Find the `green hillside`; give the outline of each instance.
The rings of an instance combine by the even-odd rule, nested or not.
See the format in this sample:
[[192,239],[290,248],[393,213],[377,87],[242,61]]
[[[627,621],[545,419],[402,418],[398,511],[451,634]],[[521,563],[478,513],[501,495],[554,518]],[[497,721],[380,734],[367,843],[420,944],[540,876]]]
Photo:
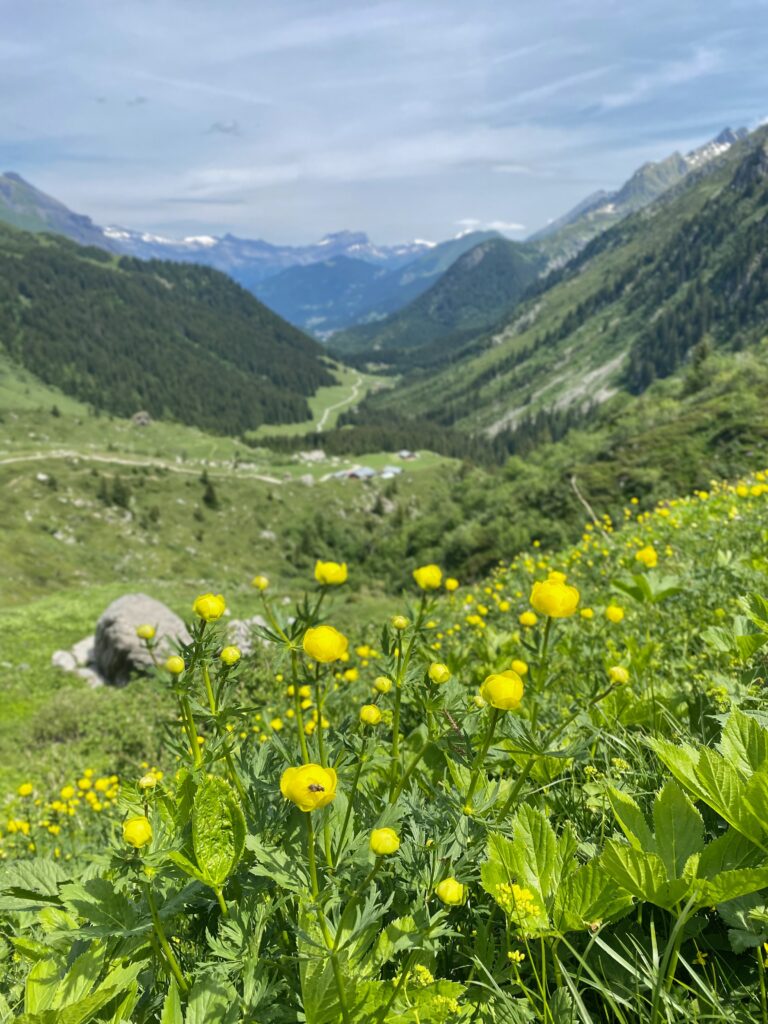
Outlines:
[[418,408],[420,416],[493,438],[512,432],[544,410],[556,413],[583,410],[621,390],[640,391],[654,379],[673,372],[697,345],[738,348],[760,339],[764,331],[768,275],[764,222],[768,192],[765,128],[736,145],[720,160],[688,178],[668,195],[594,239],[574,262],[543,280],[504,323],[468,342],[450,366],[439,372],[411,373],[397,388],[372,399],[360,418],[402,414]]
[[411,349],[430,350],[430,355],[419,352],[415,359],[434,358],[433,347],[444,354],[459,347],[466,338],[495,322],[513,306],[543,268],[544,260],[533,248],[501,238],[493,238],[477,245],[456,260],[431,288],[403,309],[382,321],[355,327],[334,336],[331,343],[333,350],[343,355],[364,353],[364,357],[386,362],[408,363]]
[[127,416],[144,409],[154,417],[172,419],[219,433],[237,433],[266,423],[294,422],[311,417],[307,399],[322,385],[334,383],[318,345],[270,311],[225,275],[205,267],[115,257],[55,236],[29,234],[4,227],[0,229],[0,345],[10,357],[45,382],[60,387],[63,392],[106,412]]

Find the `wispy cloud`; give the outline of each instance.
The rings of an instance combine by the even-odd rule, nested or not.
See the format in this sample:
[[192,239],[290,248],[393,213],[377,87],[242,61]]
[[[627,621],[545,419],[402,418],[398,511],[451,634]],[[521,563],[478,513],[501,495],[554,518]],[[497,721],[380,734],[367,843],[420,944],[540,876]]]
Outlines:
[[483,220],[479,218],[461,218],[455,222],[457,226],[462,227],[462,233],[466,233],[472,231],[497,231],[501,233],[518,233],[526,230],[526,225],[519,223],[510,221],[498,220]]
[[241,135],[240,125],[235,119],[228,121],[217,121],[212,123],[207,130],[207,134],[221,134],[233,136],[237,136]]
[[689,82],[711,74],[721,66],[721,54],[716,50],[700,48],[689,58],[661,64],[651,71],[638,76],[631,81],[628,87],[616,92],[607,94],[601,98],[600,105],[604,110],[613,110],[638,104],[660,92],[666,92],[669,88]]

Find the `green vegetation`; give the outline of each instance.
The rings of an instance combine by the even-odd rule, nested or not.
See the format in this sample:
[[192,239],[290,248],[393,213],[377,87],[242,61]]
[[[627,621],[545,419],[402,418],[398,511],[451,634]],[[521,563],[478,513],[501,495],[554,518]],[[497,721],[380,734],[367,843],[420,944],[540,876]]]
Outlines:
[[318,345],[274,315],[240,287],[218,271],[190,265],[113,258],[101,250],[80,247],[64,239],[27,234],[0,227],[0,342],[10,357],[45,382],[98,409],[127,417],[140,410],[219,433],[234,434],[267,423],[289,422],[309,418],[307,399],[319,386],[333,383]]

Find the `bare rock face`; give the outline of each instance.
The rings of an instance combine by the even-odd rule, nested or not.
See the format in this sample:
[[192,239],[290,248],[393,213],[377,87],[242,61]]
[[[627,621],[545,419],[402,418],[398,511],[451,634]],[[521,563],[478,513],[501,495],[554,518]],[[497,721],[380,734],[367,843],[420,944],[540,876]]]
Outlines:
[[136,630],[141,625],[147,624],[155,627],[157,644],[154,655],[161,661],[174,651],[173,641],[189,642],[190,638],[182,620],[163,603],[143,594],[128,594],[117,599],[106,609],[97,623],[93,646],[93,667],[108,684],[119,686],[125,685],[133,672],[145,672],[152,668],[152,659],[142,640],[137,637]]

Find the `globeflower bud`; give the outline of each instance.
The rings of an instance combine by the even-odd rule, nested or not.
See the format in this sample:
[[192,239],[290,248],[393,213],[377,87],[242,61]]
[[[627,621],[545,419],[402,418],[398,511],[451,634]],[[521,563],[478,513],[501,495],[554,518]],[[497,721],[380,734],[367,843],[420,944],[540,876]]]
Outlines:
[[515,659],[512,663],[512,670],[516,672],[521,677],[528,673],[528,664],[524,661],[519,659]]
[[374,681],[374,687],[380,694],[387,694],[391,689],[393,684],[390,678],[383,676],[378,676]]
[[138,784],[139,789],[144,790],[153,789],[157,786],[158,778],[153,772],[149,772],[140,778]]
[[400,840],[394,829],[386,827],[372,830],[370,838],[370,850],[377,856],[387,856],[396,853],[400,846]]
[[624,609],[620,606],[612,604],[606,607],[605,614],[608,619],[611,623],[617,624],[621,622],[625,616]]
[[210,622],[218,620],[224,613],[226,609],[226,602],[222,595],[216,595],[208,593],[197,597],[192,607],[193,612],[206,622]]
[[20,785],[18,788],[17,792],[20,797],[25,798],[31,796],[34,790],[34,786],[28,782]]
[[534,612],[527,611],[520,614],[518,620],[522,626],[528,627],[532,627],[536,625],[538,621],[538,619]]
[[255,575],[251,582],[253,586],[258,590],[263,591],[267,589],[269,585],[269,579],[264,575]]
[[451,673],[447,666],[443,663],[433,662],[428,669],[428,674],[431,681],[436,684],[439,685],[446,683],[451,677]]
[[151,640],[155,637],[156,631],[152,625],[148,624],[142,624],[137,627],[136,634],[140,639]]
[[238,647],[231,645],[223,648],[219,655],[220,659],[225,665],[230,667],[236,664],[241,658],[241,652]]
[[552,572],[546,581],[541,581],[534,584],[530,597],[530,603],[536,611],[551,618],[569,617],[575,613],[579,602],[580,596],[578,589],[565,583],[565,576],[561,573]]
[[123,838],[126,843],[134,848],[139,849],[145,846],[151,842],[153,835],[152,827],[146,816],[138,816],[126,820],[123,826]]
[[442,580],[442,571],[436,564],[430,564],[418,568],[413,571],[413,577],[416,583],[419,588],[426,591],[435,590],[441,586]]
[[324,768],[314,762],[297,767],[289,767],[283,772],[280,782],[280,788],[283,796],[294,803],[304,812],[309,812],[323,808],[333,801],[336,795],[337,777],[335,770],[331,768]]
[[179,656],[174,655],[167,658],[165,663],[165,667],[171,674],[178,675],[184,672],[186,666],[182,658]]
[[453,592],[458,589],[459,585],[459,581],[454,578],[450,577],[445,580],[444,587],[449,592]]
[[348,639],[333,627],[325,625],[321,625],[310,629],[305,632],[303,640],[303,649],[313,659],[321,663],[329,663],[344,658],[348,651]]
[[504,672],[490,675],[485,679],[480,689],[480,693],[486,702],[496,709],[505,711],[510,710],[515,710],[521,703],[524,691],[524,684],[519,675],[513,669]]
[[400,615],[395,615],[391,620],[391,624],[394,629],[399,631],[403,631],[407,628],[409,624],[409,620],[404,616]]
[[331,561],[317,561],[315,568],[315,578],[320,584],[336,586],[345,583],[348,577],[348,568],[346,563],[339,563]]
[[647,545],[635,553],[635,559],[643,564],[647,568],[654,568],[658,562],[658,555],[655,549],[652,545]]
[[459,906],[465,903],[468,896],[468,890],[466,886],[458,881],[453,877],[449,877],[439,882],[435,889],[435,893],[444,904],[451,906]]
[[629,671],[624,666],[616,665],[610,667],[608,671],[610,681],[615,684],[623,685],[629,682]]
[[382,714],[379,708],[373,704],[366,704],[361,708],[359,716],[362,723],[371,726],[376,726],[382,721]]

